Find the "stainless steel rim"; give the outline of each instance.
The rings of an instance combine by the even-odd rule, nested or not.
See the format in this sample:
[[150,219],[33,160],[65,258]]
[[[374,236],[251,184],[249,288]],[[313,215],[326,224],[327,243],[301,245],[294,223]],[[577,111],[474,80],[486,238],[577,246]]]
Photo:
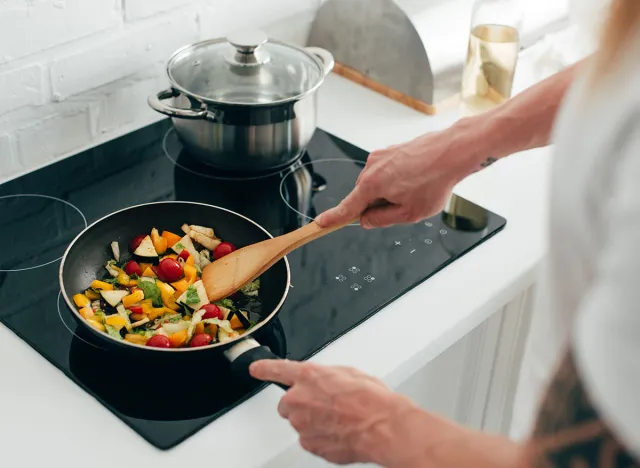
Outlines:
[[172,54],[167,63],[166,68],[166,72],[172,88],[179,91],[186,96],[193,98],[200,102],[216,106],[225,106],[243,108],[271,107],[298,101],[314,93],[323,83],[325,79],[325,75],[323,71],[324,65],[320,59],[315,55],[301,48],[279,41],[273,40],[269,40],[270,43],[276,44],[296,50],[312,59],[320,69],[321,77],[315,85],[306,91],[295,96],[267,103],[242,104],[213,100],[189,91],[175,82],[171,72],[171,67],[178,56],[182,53],[188,50],[205,45],[226,42],[225,38],[217,38],[199,42],[181,47]]
[[289,292],[291,280],[291,275],[289,262],[286,256],[284,258],[287,276],[285,290],[280,301],[271,313],[247,333],[236,338],[225,342],[196,348],[170,348],[168,349],[143,346],[125,341],[121,341],[97,330],[87,324],[85,319],[80,314],[75,306],[67,295],[63,282],[63,271],[66,259],[69,252],[80,237],[87,231],[100,222],[117,214],[126,211],[149,205],[184,204],[203,206],[217,209],[228,212],[253,224],[265,233],[270,238],[274,238],[266,229],[254,221],[234,211],[221,207],[204,203],[181,201],[163,201],[140,204],[125,208],[111,213],[95,221],[78,234],[69,245],[66,249],[59,268],[59,283],[61,292],[67,306],[83,325],[87,329],[99,337],[110,340],[119,345],[129,346],[151,352],[163,352],[167,353],[186,352],[195,352],[230,346],[247,338],[271,321],[279,311],[287,297]]

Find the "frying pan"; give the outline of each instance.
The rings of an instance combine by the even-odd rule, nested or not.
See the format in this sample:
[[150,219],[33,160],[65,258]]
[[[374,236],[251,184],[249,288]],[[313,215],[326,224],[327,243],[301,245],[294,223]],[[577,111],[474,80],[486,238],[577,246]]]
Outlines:
[[230,363],[233,372],[244,378],[249,376],[248,365],[257,360],[278,358],[268,347],[262,346],[251,336],[276,317],[287,296],[290,285],[290,268],[286,258],[278,262],[261,276],[260,307],[251,311],[258,313],[259,319],[257,324],[241,336],[229,341],[196,348],[184,348],[166,349],[142,346],[114,338],[93,328],[79,313],[72,300],[73,295],[85,290],[94,279],[105,278],[105,263],[112,258],[110,243],[118,240],[122,252],[132,238],[141,233],[149,232],[154,227],[161,231],[168,230],[175,232],[185,223],[212,227],[218,237],[240,247],[266,240],[272,237],[264,228],[240,214],[220,207],[198,203],[178,201],[166,201],[133,206],[108,215],[90,225],[75,238],[68,247],[62,259],[59,272],[60,287],[65,303],[84,332],[97,339],[98,343],[110,351],[126,354],[132,353],[147,358],[169,359],[193,358],[194,353],[200,357],[207,353],[222,353]]

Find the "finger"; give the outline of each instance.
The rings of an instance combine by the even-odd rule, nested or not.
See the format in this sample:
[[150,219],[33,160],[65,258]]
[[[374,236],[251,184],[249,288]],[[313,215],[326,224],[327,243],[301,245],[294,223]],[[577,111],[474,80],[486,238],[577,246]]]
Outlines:
[[281,383],[288,386],[292,386],[295,382],[299,375],[302,363],[294,361],[284,360],[261,360],[251,364],[249,369],[252,376],[257,379],[269,382],[274,382]]
[[345,223],[357,218],[367,207],[372,200],[368,193],[368,191],[361,186],[357,186],[338,206],[323,213],[316,218],[316,222],[323,227],[330,227]]
[[377,207],[368,209],[363,215],[361,219],[361,226],[366,229],[371,229],[375,227],[387,227],[404,222],[405,222],[404,218],[406,209],[401,205],[386,205],[388,206]]

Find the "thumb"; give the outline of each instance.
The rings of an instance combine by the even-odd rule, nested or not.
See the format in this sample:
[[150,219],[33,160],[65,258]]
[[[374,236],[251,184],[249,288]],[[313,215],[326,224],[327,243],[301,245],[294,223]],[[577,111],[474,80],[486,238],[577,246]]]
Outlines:
[[269,382],[276,382],[284,384],[288,386],[292,386],[298,377],[302,363],[294,361],[284,360],[276,359],[278,360],[263,360],[257,361],[251,364],[249,370],[253,378]]
[[404,215],[405,217],[405,208],[401,205],[388,205],[384,206],[371,208],[364,213],[361,220],[362,228],[369,229],[376,227],[387,227],[405,222]]
[[356,186],[350,194],[336,207],[326,211],[316,218],[316,222],[323,227],[330,227],[349,222],[349,221],[358,217],[364,212],[371,200],[366,191],[360,186]]

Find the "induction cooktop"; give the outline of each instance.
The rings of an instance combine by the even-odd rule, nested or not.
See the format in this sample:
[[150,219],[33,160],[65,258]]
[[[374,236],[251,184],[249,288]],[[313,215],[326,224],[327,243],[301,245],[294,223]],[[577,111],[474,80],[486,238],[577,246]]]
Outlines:
[[[77,328],[59,293],[58,268],[66,247],[87,225],[110,213],[132,205],[165,200],[195,201],[224,207],[248,216],[276,236],[305,225],[319,213],[337,204],[350,191],[365,163],[368,153],[322,130],[317,130],[305,154],[292,167],[275,173],[254,175],[221,173],[193,160],[183,149],[168,120],[162,121],[0,185],[0,245],[0,321],[148,442],[161,449],[170,449],[264,388],[263,383],[233,380],[225,359],[203,363],[195,355],[191,363],[181,363],[180,374],[190,378],[178,378],[154,362],[127,363],[108,352]],[[457,196],[449,205],[454,208],[417,224],[367,231],[352,225],[290,253],[292,288],[277,320],[261,330],[256,338],[282,357],[303,361],[501,230],[506,224],[505,219]],[[164,376],[155,390],[151,376]]]

